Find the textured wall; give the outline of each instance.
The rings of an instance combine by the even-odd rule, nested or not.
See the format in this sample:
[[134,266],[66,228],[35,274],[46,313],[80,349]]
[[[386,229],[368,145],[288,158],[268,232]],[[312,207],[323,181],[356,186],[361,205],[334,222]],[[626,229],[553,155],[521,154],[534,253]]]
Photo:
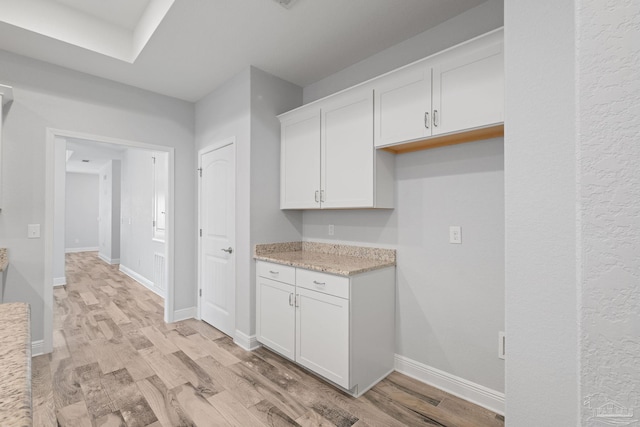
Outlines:
[[582,425],[593,426],[600,425],[593,417],[593,410],[611,400],[636,413],[634,419],[640,418],[640,2],[633,0],[620,1],[584,0],[578,3],[577,15],[578,19],[579,125],[580,196],[582,233],[581,255],[582,323],[581,391],[583,404]]

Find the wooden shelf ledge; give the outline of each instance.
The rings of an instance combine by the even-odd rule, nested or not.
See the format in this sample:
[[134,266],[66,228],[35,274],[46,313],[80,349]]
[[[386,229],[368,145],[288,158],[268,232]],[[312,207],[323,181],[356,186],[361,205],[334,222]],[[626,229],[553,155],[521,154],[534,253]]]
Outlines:
[[504,136],[504,124],[495,125],[463,132],[438,136],[432,137],[422,140],[409,142],[391,146],[382,147],[379,149],[396,154],[400,154],[428,149],[464,143],[494,138]]

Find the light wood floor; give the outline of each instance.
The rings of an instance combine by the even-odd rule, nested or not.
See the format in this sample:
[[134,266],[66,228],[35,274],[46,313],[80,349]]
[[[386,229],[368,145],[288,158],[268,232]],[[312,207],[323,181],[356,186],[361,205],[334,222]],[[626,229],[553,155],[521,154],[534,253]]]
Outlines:
[[170,324],[163,323],[163,300],[145,288],[98,259],[96,253],[67,254],[67,285],[54,290],[54,350],[52,354],[35,357],[33,361],[33,388],[34,426],[228,426],[405,426],[504,426],[503,417],[397,373],[392,374],[359,399],[352,398],[284,359],[265,349],[247,352],[234,345],[230,338],[203,322],[191,320]]

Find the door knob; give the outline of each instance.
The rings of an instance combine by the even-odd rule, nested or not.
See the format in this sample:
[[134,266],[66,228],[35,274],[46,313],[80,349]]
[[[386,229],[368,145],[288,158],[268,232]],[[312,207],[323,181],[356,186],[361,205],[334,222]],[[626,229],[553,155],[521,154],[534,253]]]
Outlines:
[[230,254],[234,251],[233,250],[230,246],[228,249],[221,249],[221,250]]

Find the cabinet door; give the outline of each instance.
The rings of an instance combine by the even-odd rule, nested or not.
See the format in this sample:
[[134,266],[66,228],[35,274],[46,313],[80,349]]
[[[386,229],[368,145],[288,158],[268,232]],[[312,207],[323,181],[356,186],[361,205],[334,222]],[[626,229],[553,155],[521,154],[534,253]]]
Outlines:
[[375,147],[424,138],[431,135],[431,68],[428,64],[420,63],[393,73],[377,80],[374,84],[375,98],[374,102],[375,110],[374,124],[375,122],[374,139]]
[[373,115],[373,89],[356,89],[331,98],[321,105],[322,112],[321,151],[321,196],[323,208],[344,208],[373,207],[374,199],[374,174]]
[[320,197],[319,193],[320,187],[320,108],[311,108],[302,110],[285,119],[281,125],[281,209],[307,209],[320,208]]
[[470,51],[463,50],[459,55],[454,55],[433,67],[433,135],[453,132],[500,123],[504,121],[504,61],[502,43],[495,43],[489,46]]
[[257,340],[263,344],[287,358],[293,360],[295,359],[295,315],[294,298],[295,286],[290,285],[261,277],[257,277],[256,306],[256,317]]
[[297,288],[296,345],[296,361],[302,365],[344,388],[350,388],[349,379],[349,300],[301,288]]

